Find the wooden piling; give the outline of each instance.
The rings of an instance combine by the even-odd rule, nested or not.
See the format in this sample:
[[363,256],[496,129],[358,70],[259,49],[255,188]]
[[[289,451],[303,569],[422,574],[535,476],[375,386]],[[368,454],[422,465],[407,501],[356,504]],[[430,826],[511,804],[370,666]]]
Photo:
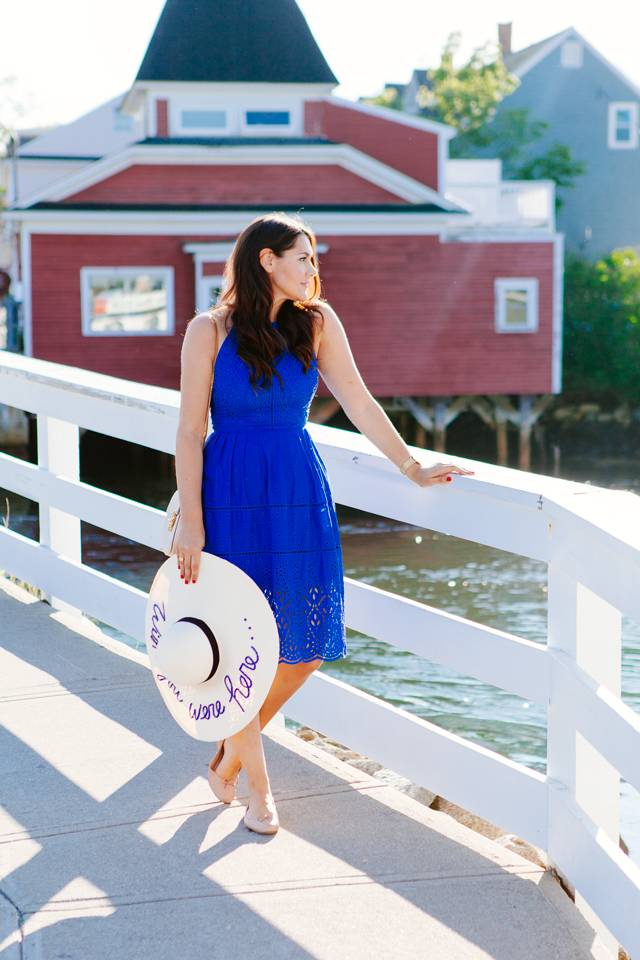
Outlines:
[[531,432],[533,421],[532,414],[535,397],[523,395],[520,397],[519,408],[519,469],[525,471],[530,471],[531,459]]

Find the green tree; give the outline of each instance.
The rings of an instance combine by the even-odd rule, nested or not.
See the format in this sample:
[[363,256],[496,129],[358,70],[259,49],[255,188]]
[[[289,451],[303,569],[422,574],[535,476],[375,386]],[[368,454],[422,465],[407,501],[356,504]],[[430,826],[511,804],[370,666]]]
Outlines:
[[[454,57],[460,46],[461,34],[452,32],[443,50],[440,67],[428,71],[426,84],[420,87],[416,98],[419,115],[454,126],[458,134],[450,143],[450,157],[455,158],[473,158],[490,155],[503,161],[503,175],[510,179],[551,179],[562,189],[575,188],[574,179],[586,172],[586,163],[575,158],[567,145],[555,141],[543,155],[533,156],[530,149],[549,130],[549,124],[533,117],[528,109],[498,109],[501,102],[517,88],[520,80],[505,67],[499,48],[489,43],[475,49],[467,62],[460,67],[454,66]],[[397,88],[388,87],[377,97],[365,101],[398,110],[407,109]],[[556,196],[556,210],[563,205],[563,198]]]
[[[553,180],[558,188],[575,189],[575,178],[584,174],[587,168],[584,161],[576,160],[573,156],[570,148],[565,144],[555,141],[544,155],[530,159],[522,164],[515,178],[526,180],[542,179]],[[556,196],[555,200],[556,210],[560,209],[564,203],[563,197]]]
[[371,98],[363,98],[363,102],[373,105],[385,107],[401,111],[404,109],[402,98],[397,88],[388,85],[378,96]]
[[[510,178],[520,178],[526,148],[540,140],[550,127],[546,121],[533,118],[529,109],[524,109],[502,109],[485,132],[492,155],[503,162],[503,176]],[[470,146],[463,144],[462,148],[466,155],[476,155],[476,151]]]
[[566,266],[565,287],[563,385],[563,397],[572,402],[595,401],[606,407],[628,404],[632,407],[640,407],[640,260],[633,248],[614,252],[595,264],[579,257],[568,257]]
[[[529,148],[542,137],[549,128],[549,123],[532,117],[530,109],[503,109],[485,129],[492,155],[503,161],[503,174],[506,178],[527,180],[544,179],[553,180],[558,188],[575,189],[575,178],[586,173],[586,163],[574,158],[569,147],[557,141],[541,156],[531,156]],[[457,154],[464,157],[478,155],[472,145],[463,143]],[[562,197],[556,196],[556,211],[564,204]]]
[[456,127],[458,136],[452,144],[452,155],[459,155],[456,151],[470,146],[481,147],[491,145],[492,135],[488,126],[495,116],[497,107],[502,100],[516,89],[519,84],[518,78],[507,70],[498,48],[488,43],[474,50],[466,64],[456,69],[453,61],[461,42],[461,33],[451,33],[443,50],[439,67],[428,71],[426,85],[420,87],[416,98],[422,115]]

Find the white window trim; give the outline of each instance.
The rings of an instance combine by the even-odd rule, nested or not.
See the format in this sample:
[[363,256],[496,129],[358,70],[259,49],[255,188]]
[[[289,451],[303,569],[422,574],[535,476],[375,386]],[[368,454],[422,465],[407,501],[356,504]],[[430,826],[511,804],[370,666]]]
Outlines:
[[[637,149],[639,136],[639,116],[640,104],[637,102],[610,102],[608,108],[608,148],[620,150],[629,149]],[[629,141],[617,141],[615,137],[616,131],[616,112],[621,109],[629,109],[631,113],[631,137]]]
[[[128,267],[84,267],[80,269],[82,336],[87,337],[137,337],[174,336],[175,329],[174,267],[126,266]],[[163,278],[167,295],[167,330],[123,331],[91,331],[91,308],[92,304],[91,289],[91,278],[98,276],[114,277],[136,276],[143,274]]]
[[201,268],[196,287],[196,309],[198,314],[208,312],[211,308],[210,298],[206,295],[212,285],[220,287],[224,287],[224,279],[221,268],[219,275],[205,275]]
[[[494,283],[495,297],[495,331],[499,333],[516,334],[538,332],[538,278],[497,278]],[[525,290],[527,294],[527,309],[526,326],[518,329],[506,326],[506,293],[511,290]]]

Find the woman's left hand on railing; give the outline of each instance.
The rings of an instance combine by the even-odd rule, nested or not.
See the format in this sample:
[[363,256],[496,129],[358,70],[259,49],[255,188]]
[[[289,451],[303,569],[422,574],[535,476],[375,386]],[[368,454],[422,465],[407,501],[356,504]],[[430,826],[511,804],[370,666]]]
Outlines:
[[421,487],[427,487],[439,484],[445,484],[450,481],[453,474],[471,476],[475,472],[451,463],[438,463],[431,466],[425,466],[415,462],[406,472],[406,476]]

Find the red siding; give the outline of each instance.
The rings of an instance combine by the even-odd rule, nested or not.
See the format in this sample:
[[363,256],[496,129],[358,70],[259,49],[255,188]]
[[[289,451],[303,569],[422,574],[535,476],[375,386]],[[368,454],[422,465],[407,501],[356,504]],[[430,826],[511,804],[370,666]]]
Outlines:
[[348,144],[397,170],[434,189],[438,190],[438,135],[393,121],[372,116],[357,110],[324,101],[307,101],[305,105],[305,131],[307,136],[323,137],[336,142]]
[[156,136],[160,138],[166,138],[169,136],[168,121],[168,102],[166,99],[156,100],[156,126],[157,124]]
[[[322,235],[319,240],[329,243],[329,251],[321,257],[324,292],[344,323],[360,370],[374,395],[536,394],[551,391],[553,243],[441,243],[437,237],[334,237]],[[194,271],[192,257],[183,253],[180,245],[189,240],[208,241],[231,239],[222,237],[32,236],[33,315],[34,356],[168,388],[178,386],[181,335],[194,307]],[[81,337],[80,295],[80,267],[116,265],[174,266],[177,334],[173,337],[85,338]],[[540,285],[539,330],[536,334],[496,334],[494,328],[494,281],[495,277],[538,277]]]
[[[194,315],[195,279],[193,257],[182,252],[181,243],[191,238],[122,236],[73,236],[33,235],[32,240],[32,285],[33,353],[36,357],[137,381],[173,388],[179,388],[179,362],[182,339],[187,320]],[[175,272],[175,301],[176,335],[172,337],[155,336],[135,337],[82,337],[81,325],[80,271],[82,266],[171,266]]]
[[193,165],[139,165],[132,166],[68,198],[64,202],[176,204],[266,204],[277,208],[285,204],[332,203],[393,203],[407,205],[403,199],[337,165],[247,165],[243,166]]
[[[553,243],[441,243],[437,237],[360,237],[355,245],[352,237],[323,237],[330,249],[322,258],[322,275],[325,294],[345,325],[356,360],[368,386],[375,396],[410,395],[533,394],[551,391]],[[539,331],[531,334],[497,334],[494,325],[494,278],[514,276],[539,278]]]
[[202,264],[202,276],[218,276],[223,274],[225,267],[225,262],[215,262],[206,262]]

